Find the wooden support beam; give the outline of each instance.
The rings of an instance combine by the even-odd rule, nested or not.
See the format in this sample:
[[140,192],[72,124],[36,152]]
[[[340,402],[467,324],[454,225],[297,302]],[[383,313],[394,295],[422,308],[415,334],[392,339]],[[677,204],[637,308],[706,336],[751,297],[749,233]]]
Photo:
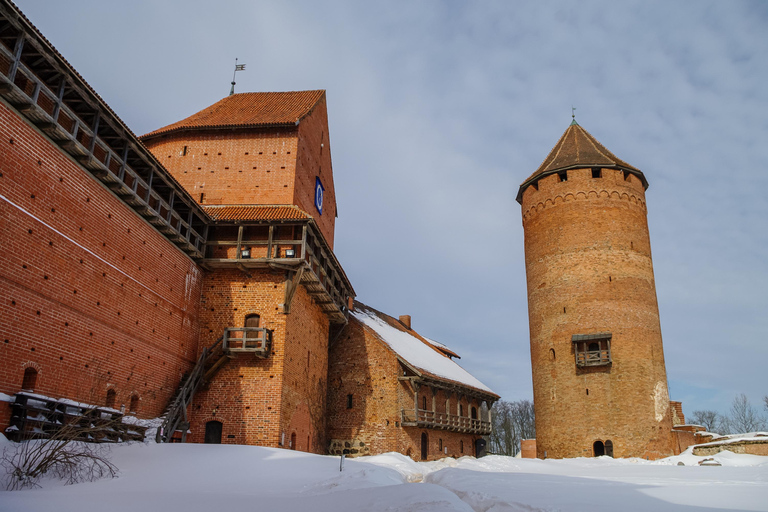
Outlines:
[[297,271],[295,271],[291,279],[290,272],[289,271],[288,278],[285,283],[285,295],[283,307],[283,314],[290,314],[290,306],[296,291],[300,284],[301,279],[306,267],[302,265]]
[[15,82],[15,77],[18,69],[25,40],[25,33],[22,31],[17,38],[14,46],[13,59],[10,66],[9,72],[7,76],[11,83]]

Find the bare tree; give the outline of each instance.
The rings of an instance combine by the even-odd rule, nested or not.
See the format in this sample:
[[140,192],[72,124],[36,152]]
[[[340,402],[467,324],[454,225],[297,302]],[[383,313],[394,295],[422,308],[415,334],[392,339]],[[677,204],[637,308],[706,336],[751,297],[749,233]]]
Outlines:
[[765,430],[767,422],[749,402],[745,394],[742,393],[734,398],[730,410],[728,421],[731,433],[744,433]]
[[490,449],[491,453],[513,456],[519,452],[521,440],[535,438],[535,420],[533,404],[530,400],[522,400],[514,402],[507,402],[500,399],[493,407],[493,428],[490,443]]
[[723,422],[724,419],[720,414],[715,411],[709,410],[695,410],[689,420],[693,424],[704,426],[708,432],[713,432],[718,433],[723,432],[728,429],[722,427],[726,426]]

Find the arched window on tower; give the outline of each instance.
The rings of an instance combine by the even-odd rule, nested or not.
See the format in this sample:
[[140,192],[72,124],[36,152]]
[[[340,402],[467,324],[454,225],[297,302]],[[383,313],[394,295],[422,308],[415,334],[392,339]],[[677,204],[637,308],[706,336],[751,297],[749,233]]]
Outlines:
[[22,390],[27,391],[34,391],[36,384],[38,372],[35,368],[31,367],[27,367],[24,372],[22,384]]

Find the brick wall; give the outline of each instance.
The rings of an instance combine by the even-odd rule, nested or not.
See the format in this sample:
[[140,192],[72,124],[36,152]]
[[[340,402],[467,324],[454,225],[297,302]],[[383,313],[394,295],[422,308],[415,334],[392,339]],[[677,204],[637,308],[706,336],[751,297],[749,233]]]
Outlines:
[[35,392],[103,405],[108,388],[116,391],[116,406],[129,404],[131,395],[139,395],[138,416],[151,417],[161,414],[178,384],[181,374],[189,369],[197,351],[197,304],[202,276],[196,264],[4,103],[0,103],[0,306],[0,362],[0,392],[11,394],[19,391],[25,367],[34,366],[39,372]]
[[296,292],[291,303],[290,314],[286,316],[286,337],[281,412],[281,426],[288,440],[292,434],[296,433],[296,444],[293,448],[299,450],[326,454],[326,396],[327,390],[329,321],[318,305],[314,304],[303,285]]
[[[525,247],[538,456],[559,457],[591,456],[594,441],[612,440],[616,457],[634,456],[657,458],[672,454],[671,430],[672,424],[647,222],[644,190],[639,180],[630,174],[627,180],[621,171],[602,169],[602,178],[593,178],[590,168],[567,171],[567,181],[560,182],[557,175],[549,175],[524,191],[522,204]],[[571,335],[611,331],[612,365],[577,369]]]
[[203,278],[200,302],[200,346],[209,346],[222,336],[226,327],[243,327],[246,314],[260,314],[260,326],[274,330],[272,352],[265,360],[250,354],[239,354],[225,364],[208,385],[197,393],[190,407],[191,424],[189,442],[203,442],[206,421],[214,420],[222,422],[222,442],[229,444],[247,444],[276,447],[280,436],[281,392],[285,351],[286,318],[278,304],[283,303],[285,272],[265,270],[245,272],[235,269],[208,271]]
[[[334,450],[355,449],[361,454],[374,454],[395,451],[406,454],[417,460],[421,460],[421,433],[428,433],[428,461],[448,456],[474,455],[474,443],[479,436],[446,431],[401,426],[401,409],[414,409],[414,391],[409,381],[399,381],[402,369],[397,357],[374,333],[353,317],[330,347],[328,401],[328,436]],[[458,414],[458,404],[462,404],[463,415],[469,417],[472,406],[480,410],[480,404],[475,400],[453,393],[448,396],[444,390],[437,390],[434,396],[435,410],[446,413],[446,406],[452,414]],[[422,407],[422,399],[426,398],[428,409],[432,409],[433,397],[431,388],[422,385],[419,391],[419,407]],[[352,395],[352,407],[348,409],[348,395]]]
[[[298,153],[294,197],[295,204],[314,217],[320,230],[331,248],[334,246],[335,221],[337,214],[335,190],[333,178],[326,103],[325,94],[309,115],[304,118],[299,125]],[[316,177],[319,177],[324,187],[323,214],[319,214],[314,205]]]
[[298,134],[298,129],[266,129],[262,130],[230,130],[190,131],[166,135],[149,140],[146,144],[156,157],[174,176],[185,189],[201,204],[293,204]]
[[[197,201],[205,205],[228,204],[294,204],[314,217],[327,242],[333,247],[336,212],[336,201],[333,179],[325,99],[322,99],[296,128],[289,128],[189,131],[161,136],[146,141],[147,147]],[[322,216],[314,206],[315,177],[319,177],[325,189]]]
[[286,272],[276,270],[250,270],[246,273],[236,269],[207,272],[202,285],[200,322],[201,330],[201,346],[213,344],[223,333],[226,327],[243,327],[246,315],[260,314],[260,326],[273,330],[272,352],[264,359],[249,354],[239,354],[226,363],[207,386],[197,394],[190,408],[191,424],[190,442],[203,442],[206,422],[213,420],[222,422],[222,442],[229,444],[246,444],[277,447],[285,438],[284,447],[288,448],[292,433],[297,434],[294,449],[324,453],[325,419],[325,382],[327,370],[328,319],[301,286],[294,295],[290,315],[285,315],[281,306],[285,298]]

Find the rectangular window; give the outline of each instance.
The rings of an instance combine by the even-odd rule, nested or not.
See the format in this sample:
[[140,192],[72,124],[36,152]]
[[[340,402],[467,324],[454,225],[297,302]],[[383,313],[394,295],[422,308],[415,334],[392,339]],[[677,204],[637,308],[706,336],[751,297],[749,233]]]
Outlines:
[[601,178],[601,169],[599,168],[592,168],[591,173],[592,171],[592,178]]
[[586,334],[577,334],[572,336],[572,342],[574,346],[575,361],[577,367],[603,366],[610,365],[612,361],[610,345],[612,334],[603,332],[604,333]]
[[352,394],[348,394],[347,397],[347,409],[351,409],[353,406],[353,396]]
[[558,177],[560,182],[564,182],[567,181],[568,177],[567,175],[567,171],[562,171],[557,173]]

